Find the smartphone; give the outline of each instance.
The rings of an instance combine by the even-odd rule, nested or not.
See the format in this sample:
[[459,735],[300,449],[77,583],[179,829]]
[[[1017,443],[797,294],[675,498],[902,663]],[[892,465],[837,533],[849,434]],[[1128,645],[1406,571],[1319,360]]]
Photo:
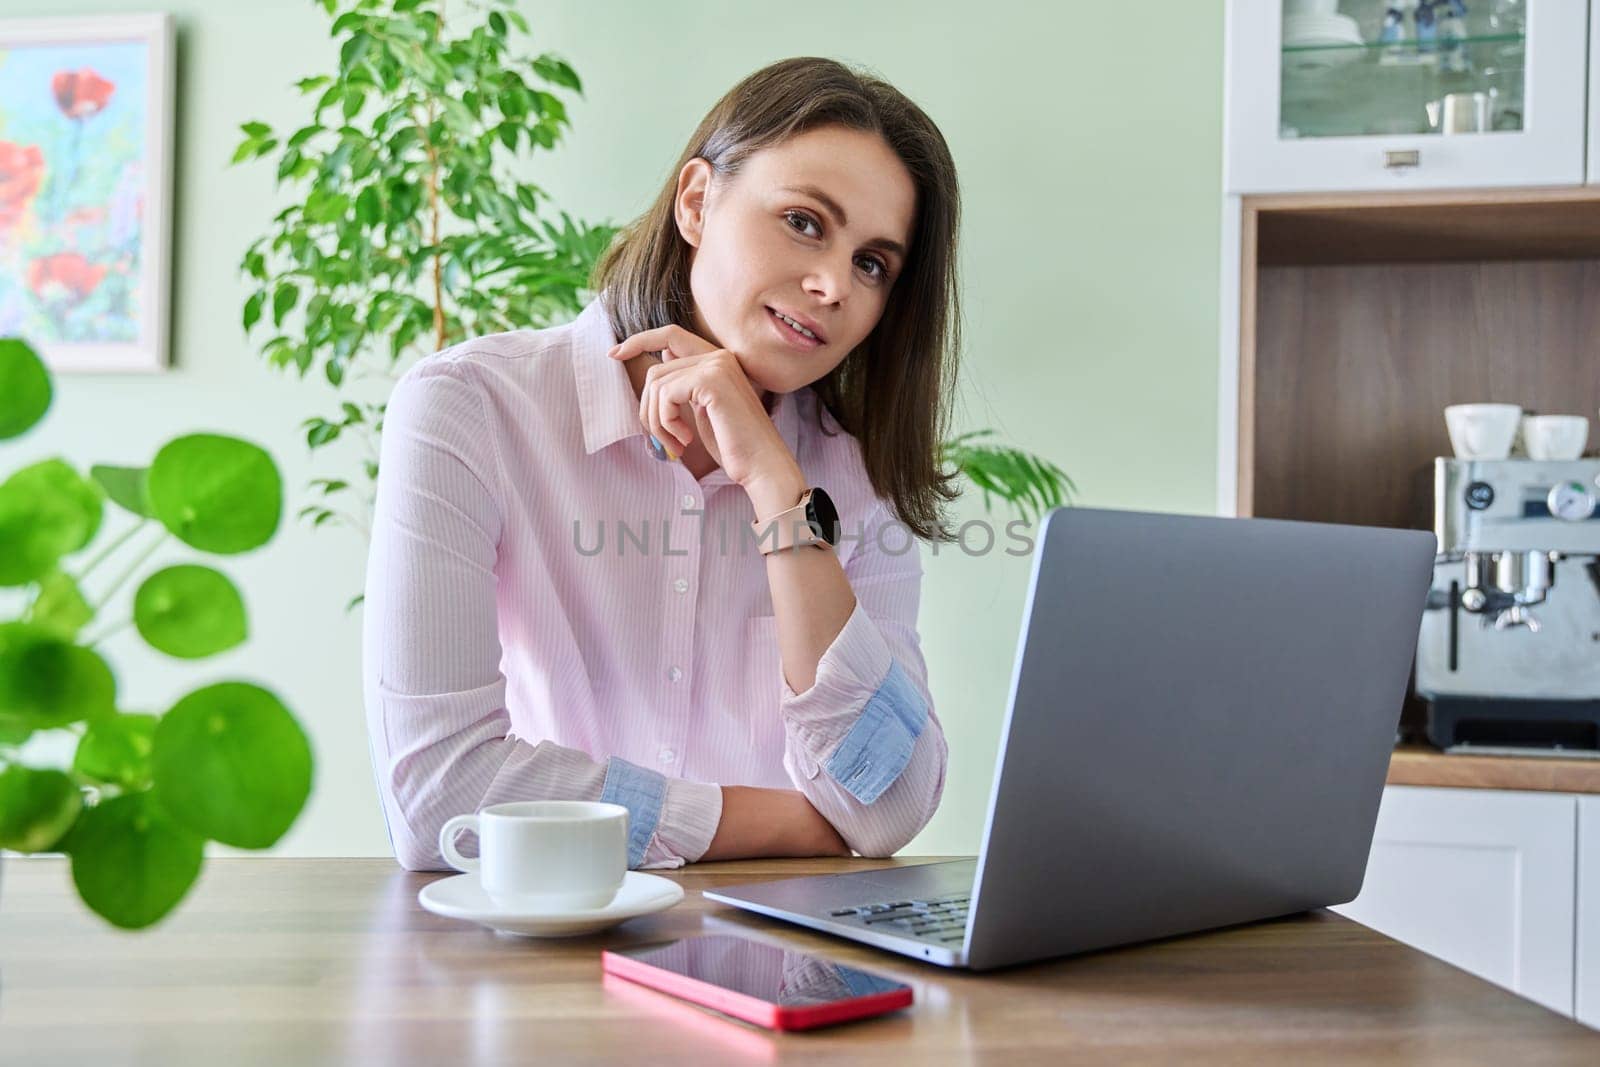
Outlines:
[[603,971],[773,1030],[805,1030],[894,1011],[912,1005],[913,993],[910,985],[804,953],[729,935],[706,935],[638,948],[602,951]]

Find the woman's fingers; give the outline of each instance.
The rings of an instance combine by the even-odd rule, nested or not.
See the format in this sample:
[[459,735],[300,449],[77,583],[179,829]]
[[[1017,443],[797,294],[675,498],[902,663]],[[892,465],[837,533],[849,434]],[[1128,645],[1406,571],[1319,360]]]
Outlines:
[[673,460],[679,458],[693,437],[687,439],[676,430],[682,428],[681,420],[677,429],[668,424],[673,421],[670,408],[663,398],[663,391],[669,379],[667,374],[668,368],[661,363],[650,368],[641,391],[639,415],[641,423],[665,448]]
[[711,423],[709,416],[706,410],[700,407],[691,405],[690,410],[706,451],[717,464],[721,466],[722,458]]
[[684,451],[694,441],[695,429],[684,419],[684,409],[688,402],[683,386],[689,379],[682,374],[658,379],[656,391],[658,398],[656,412],[657,419],[664,428],[683,447],[677,451]]
[[657,396],[658,384],[648,375],[641,391],[639,413],[640,423],[666,451],[670,459],[677,460],[682,452],[681,445],[661,426],[657,417]]
[[640,332],[632,335],[615,346],[608,353],[612,358],[624,361],[647,352],[661,352],[664,361],[715,351],[716,346],[679,326],[673,324],[664,327]]

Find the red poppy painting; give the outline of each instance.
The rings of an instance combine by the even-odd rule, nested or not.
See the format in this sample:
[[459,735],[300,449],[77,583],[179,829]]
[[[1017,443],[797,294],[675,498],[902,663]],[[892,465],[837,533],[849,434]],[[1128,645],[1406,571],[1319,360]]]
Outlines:
[[25,337],[56,370],[153,370],[166,364],[167,244],[171,146],[171,17],[159,15],[0,21],[0,336]]

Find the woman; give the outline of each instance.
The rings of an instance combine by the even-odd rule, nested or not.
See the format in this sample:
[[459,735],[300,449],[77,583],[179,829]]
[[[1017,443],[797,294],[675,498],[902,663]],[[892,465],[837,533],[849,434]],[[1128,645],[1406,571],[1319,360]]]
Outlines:
[[942,794],[947,748],[929,697],[915,623],[922,574],[914,538],[949,540],[940,509],[954,494],[938,460],[959,343],[955,267],[958,197],[953,162],[938,128],[899,91],[829,60],[799,57],[769,66],[740,82],[703,120],[654,206],[615,242],[595,271],[595,301],[570,325],[477,338],[423,359],[401,380],[388,404],[365,604],[364,675],[370,743],[393,848],[407,869],[441,869],[436,833],[449,816],[516,799],[605,799],[630,808],[630,868],[739,857],[892,854],[927,824]]

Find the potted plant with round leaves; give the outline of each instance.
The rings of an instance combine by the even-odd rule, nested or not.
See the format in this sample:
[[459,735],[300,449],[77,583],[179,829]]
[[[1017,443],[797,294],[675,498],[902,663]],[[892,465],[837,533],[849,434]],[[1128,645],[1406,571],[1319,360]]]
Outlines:
[[[313,763],[309,740],[291,712],[273,692],[247,681],[227,680],[197,688],[160,715],[126,709],[120,704],[114,674],[96,645],[130,624],[153,649],[179,659],[200,659],[234,648],[249,635],[245,604],[235,584],[219,570],[197,563],[163,567],[143,577],[134,594],[131,619],[107,625],[102,615],[116,593],[137,575],[152,553],[174,538],[202,552],[227,556],[255,550],[270,541],[279,526],[284,496],[279,471],[265,450],[235,437],[201,433],[174,437],[146,467],[94,466],[86,478],[61,458],[21,467],[0,483],[0,586],[22,590],[21,615],[0,621],[0,848],[26,853],[66,852],[79,895],[92,910],[120,928],[139,929],[159,921],[177,905],[198,878],[207,839],[250,850],[271,847],[296,820],[311,790]],[[52,404],[52,380],[41,359],[20,339],[0,339],[0,440],[17,437],[39,422]],[[22,753],[26,741],[49,731],[65,731],[77,737],[70,767],[36,767]],[[136,520],[81,565],[76,560],[99,540],[107,499]],[[123,549],[134,558],[107,583],[96,572]]]

